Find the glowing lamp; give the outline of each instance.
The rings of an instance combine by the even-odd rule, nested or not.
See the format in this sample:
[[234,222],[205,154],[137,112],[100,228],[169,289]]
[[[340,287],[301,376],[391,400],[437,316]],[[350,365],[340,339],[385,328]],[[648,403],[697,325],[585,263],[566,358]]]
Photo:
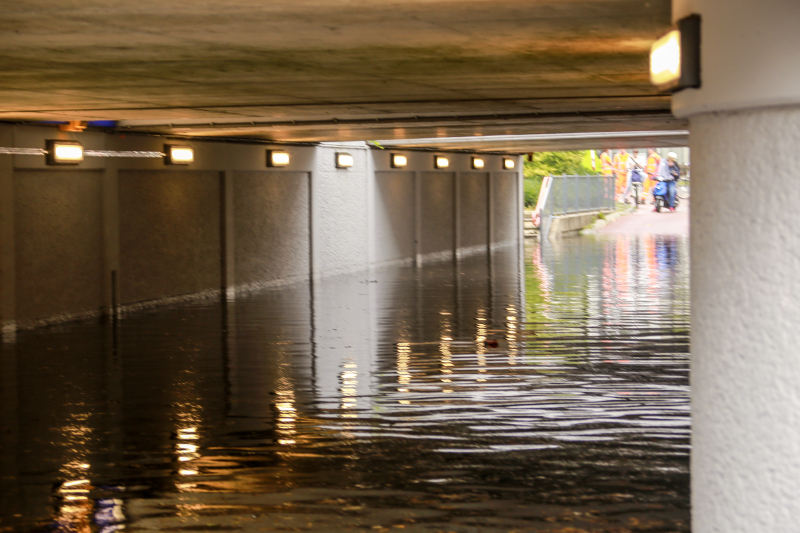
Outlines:
[[184,145],[165,145],[164,149],[165,157],[165,164],[172,165],[188,165],[194,161],[194,153],[192,148]]
[[84,160],[84,153],[82,145],[76,141],[46,140],[46,164],[51,165],[77,165]]
[[511,158],[503,158],[503,168],[506,170],[511,170],[515,169],[516,163],[515,165],[515,160]]
[[443,156],[438,156],[438,155],[434,157],[434,167],[438,169],[442,169],[450,167],[449,166],[449,160],[447,157]]
[[392,154],[391,157],[391,163],[390,161],[391,168],[403,168],[407,166],[408,160],[406,156],[401,154]]
[[267,150],[267,167],[284,167],[290,164],[290,156],[288,152],[281,150]]
[[691,15],[678,21],[677,26],[660,38],[652,45],[650,55],[650,77],[651,83],[663,91],[676,92],[685,88],[700,87],[700,15]]
[[336,152],[335,157],[336,168],[348,168],[352,167],[354,163],[354,159],[352,155],[348,153],[340,152]]
[[477,157],[472,157],[471,162],[471,168],[474,169],[483,169],[485,166],[485,162],[483,158]]

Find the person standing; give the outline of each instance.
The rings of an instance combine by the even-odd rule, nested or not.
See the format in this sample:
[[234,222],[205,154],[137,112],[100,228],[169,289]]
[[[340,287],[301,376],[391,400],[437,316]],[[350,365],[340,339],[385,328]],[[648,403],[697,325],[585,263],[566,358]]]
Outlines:
[[620,149],[618,153],[614,157],[614,172],[616,183],[616,189],[617,201],[623,201],[622,194],[626,185],[627,177],[627,164],[629,156],[625,149]]
[[614,164],[612,158],[608,149],[604,149],[601,154],[600,158],[601,164],[601,174],[605,176],[612,176],[614,169]]
[[677,161],[677,154],[674,152],[669,152],[667,158],[661,160],[658,169],[658,177],[659,181],[664,181],[667,187],[667,200],[670,212],[675,212],[675,205],[676,185],[680,174],[680,170]]
[[635,181],[643,184],[644,180],[644,175],[645,161],[642,155],[640,157],[638,150],[634,149],[631,156],[629,156],[626,165],[626,185],[623,197],[626,204],[628,201],[628,197],[632,188],[633,181]]
[[645,197],[647,197],[657,181],[657,175],[659,164],[661,160],[660,155],[652,148],[648,148],[648,155],[645,170],[648,178],[644,186]]

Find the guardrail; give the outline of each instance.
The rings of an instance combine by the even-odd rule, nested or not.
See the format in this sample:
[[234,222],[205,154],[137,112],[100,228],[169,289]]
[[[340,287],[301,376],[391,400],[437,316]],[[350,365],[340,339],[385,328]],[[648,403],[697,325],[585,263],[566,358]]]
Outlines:
[[615,210],[615,181],[613,176],[594,175],[586,176],[569,176],[563,175],[545,178],[537,207],[538,212],[534,214],[534,224],[538,223],[542,237],[548,235],[552,217],[594,211]]

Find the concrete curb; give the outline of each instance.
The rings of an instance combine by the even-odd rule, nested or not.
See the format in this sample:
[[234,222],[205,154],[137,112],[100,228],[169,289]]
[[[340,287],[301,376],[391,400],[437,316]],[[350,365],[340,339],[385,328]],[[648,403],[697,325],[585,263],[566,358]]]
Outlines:
[[624,216],[626,216],[636,211],[638,206],[632,205],[622,211],[618,211],[606,215],[604,219],[598,219],[581,230],[580,235],[586,235],[595,234],[597,230],[601,229],[610,223]]

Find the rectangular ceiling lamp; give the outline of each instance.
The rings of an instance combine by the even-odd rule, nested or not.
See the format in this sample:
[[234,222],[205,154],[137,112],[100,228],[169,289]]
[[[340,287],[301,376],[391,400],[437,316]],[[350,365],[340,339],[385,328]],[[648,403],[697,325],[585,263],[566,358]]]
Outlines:
[[485,162],[483,158],[473,156],[471,162],[471,168],[476,169],[483,169],[485,166]]
[[354,163],[354,159],[352,155],[348,153],[340,152],[336,152],[335,157],[335,161],[336,167],[341,169],[348,168],[352,167]]
[[184,145],[170,145],[168,144],[164,146],[164,151],[165,155],[164,160],[165,164],[172,165],[188,165],[194,161],[194,153],[192,148]]
[[515,160],[511,158],[503,158],[503,168],[506,170],[511,170],[515,169]]
[[652,45],[650,55],[650,82],[662,91],[676,92],[686,88],[696,88],[701,86],[700,73],[700,24],[701,20],[699,15],[691,15],[678,21],[675,27],[665,35],[660,38]]
[[46,140],[46,164],[51,165],[77,165],[84,160],[84,153],[82,145],[76,141],[60,140]]
[[441,169],[448,168],[449,166],[449,160],[447,157],[438,155],[434,157],[434,167],[437,169]]
[[401,154],[391,154],[391,159],[390,164],[391,168],[403,168],[407,166],[408,160],[406,156]]
[[285,167],[289,165],[290,161],[290,157],[289,153],[283,150],[267,150],[267,167]]

